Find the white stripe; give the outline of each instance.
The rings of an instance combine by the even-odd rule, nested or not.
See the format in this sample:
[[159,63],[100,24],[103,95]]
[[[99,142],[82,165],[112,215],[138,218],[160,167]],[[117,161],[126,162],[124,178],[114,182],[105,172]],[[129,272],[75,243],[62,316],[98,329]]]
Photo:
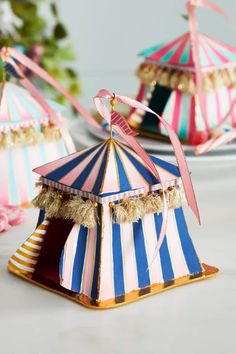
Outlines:
[[137,267],[136,262],[135,251],[133,235],[133,231],[132,224],[126,223],[124,223],[120,225],[121,237],[122,251],[123,261],[124,281],[125,287],[125,292],[128,293],[139,288],[138,284]]
[[27,258],[16,252],[14,255],[15,257],[19,259],[28,263],[35,264],[38,262],[35,260],[33,260],[29,258]]
[[35,245],[27,241],[23,244],[25,245],[32,248],[39,250],[41,250],[42,247],[37,245]]
[[30,251],[22,247],[19,248],[21,249],[18,249],[25,253],[29,255],[37,257],[38,255],[39,257],[39,253],[33,252]]
[[[155,248],[157,244],[157,237],[155,223],[154,214],[146,214],[142,221],[143,225],[143,229],[145,242],[146,246],[146,252],[147,256],[148,266],[150,265],[153,259],[153,256],[155,252]],[[163,283],[163,277],[160,256],[160,252],[158,252],[150,268],[149,267],[149,272],[150,280],[151,284]]]
[[10,262],[15,265],[18,269],[24,270],[32,273],[34,272],[34,269],[28,267],[16,262],[15,260],[11,259],[10,258]]
[[189,271],[186,263],[184,254],[182,248],[181,242],[180,241],[178,229],[176,223],[175,214],[174,210],[169,210],[168,215],[168,220],[166,232],[166,238],[172,265],[173,273],[174,271],[175,278],[179,278],[188,274],[189,274]]
[[40,229],[36,229],[34,232],[34,234],[37,233],[38,234],[45,235],[47,231],[47,230]]
[[42,242],[45,240],[43,238],[39,237],[38,237],[33,234],[33,235],[29,238],[38,242]]

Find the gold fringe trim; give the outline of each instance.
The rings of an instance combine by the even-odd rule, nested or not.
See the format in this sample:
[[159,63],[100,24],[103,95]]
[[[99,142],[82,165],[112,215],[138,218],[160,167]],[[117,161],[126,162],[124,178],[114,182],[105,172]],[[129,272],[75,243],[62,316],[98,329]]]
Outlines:
[[[40,193],[33,199],[32,204],[37,208],[46,210],[46,218],[62,218],[67,220],[71,220],[75,223],[88,228],[93,228],[99,222],[97,212],[97,203],[90,200],[84,200],[83,198],[76,196],[70,196],[67,194],[56,190],[51,187],[47,188],[44,187]],[[147,213],[161,213],[163,210],[163,193],[165,193],[168,209],[175,209],[183,206],[187,204],[185,193],[181,181],[175,187],[169,187],[166,191],[159,190],[156,192],[150,193],[145,196],[141,195],[136,197],[130,197],[122,200],[118,203],[110,203],[113,213],[115,223],[129,223],[136,222],[144,217]]]
[[35,197],[32,203],[34,207],[46,210],[46,218],[61,218],[71,220],[75,223],[83,226],[89,228],[95,227],[98,221],[97,214],[97,203],[93,203],[90,199],[85,201],[80,197],[74,196],[68,199],[68,196],[64,196],[62,192],[59,192],[50,188],[43,188],[39,195]]
[[34,145],[39,143],[43,140],[50,142],[61,139],[61,134],[59,128],[55,125],[51,123],[47,125],[43,124],[42,123],[40,131],[37,131],[34,126],[20,128],[16,130],[12,129],[8,132],[0,132],[0,149],[6,149],[17,146]]
[[[191,72],[178,70],[171,68],[159,66],[149,63],[142,63],[137,70],[136,74],[140,80],[144,83],[149,85],[153,85],[157,83],[161,86],[168,87],[174,89],[178,89],[189,94],[193,95],[197,92],[197,88],[195,82],[195,74]],[[207,72],[203,73],[202,78],[202,82],[204,92],[210,92],[224,86],[228,87],[231,86],[236,87],[236,68],[224,68],[211,72]]]
[[175,209],[183,206],[187,204],[187,202],[184,190],[182,184],[179,184],[174,187],[170,187],[164,192],[160,190],[154,193],[148,194],[147,196],[139,197],[135,197],[128,198],[123,200],[118,204],[111,203],[110,206],[113,210],[115,223],[127,223],[136,222],[140,219],[144,217],[145,214],[154,213],[161,213],[163,210],[163,193],[165,193],[168,209]]

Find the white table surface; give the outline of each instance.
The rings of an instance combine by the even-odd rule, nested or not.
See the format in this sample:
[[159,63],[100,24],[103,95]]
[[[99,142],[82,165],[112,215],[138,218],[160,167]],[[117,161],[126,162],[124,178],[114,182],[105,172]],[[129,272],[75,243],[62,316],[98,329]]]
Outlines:
[[27,210],[28,217],[26,222],[19,226],[12,228],[9,232],[0,234],[0,354],[52,354],[56,353],[85,354],[95,353],[112,354],[120,353],[195,354],[236,354],[235,332],[236,328],[236,191],[236,165],[231,162],[217,164],[208,162],[207,164],[192,163],[193,178],[202,217],[202,224],[200,228],[188,210],[186,212],[190,231],[199,255],[202,261],[220,268],[220,274],[214,278],[171,290],[116,309],[96,311],[85,308],[9,274],[6,269],[8,260],[18,247],[33,232],[38,212],[32,209]]

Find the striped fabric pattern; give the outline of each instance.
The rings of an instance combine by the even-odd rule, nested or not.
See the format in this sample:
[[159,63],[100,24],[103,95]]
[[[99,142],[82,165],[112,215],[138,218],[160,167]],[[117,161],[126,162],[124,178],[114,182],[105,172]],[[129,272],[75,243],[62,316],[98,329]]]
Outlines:
[[[140,55],[150,62],[154,62],[166,66],[175,67],[179,69],[183,69],[194,70],[195,67],[193,57],[191,45],[190,33],[188,32],[170,42],[165,42],[141,52]],[[204,71],[211,70],[217,67],[225,67],[229,65],[236,66],[236,48],[230,46],[220,42],[210,37],[200,33],[198,37],[199,39],[199,43],[200,63]]]
[[[195,97],[178,90],[174,90],[171,94],[163,112],[163,116],[176,132],[180,139],[187,141],[191,143],[192,134],[196,131],[205,131],[205,126],[201,111],[198,102],[195,102]],[[206,108],[206,116],[210,128],[214,128],[219,123],[229,110],[236,96],[236,89],[234,88],[223,87],[204,95],[204,104]],[[230,117],[230,125],[235,124],[236,120],[236,105]],[[167,135],[167,133],[163,126],[161,126],[161,132],[163,135]]]
[[[115,139],[110,139],[91,147],[80,151],[58,160],[35,169],[34,171],[47,179],[81,191],[93,193],[95,195],[107,196],[107,194],[121,193],[127,191],[135,190],[139,188],[149,188],[159,182],[145,166],[141,158],[130,148]],[[161,176],[163,182],[174,180],[180,176],[178,168],[174,165],[159,159],[151,156],[152,159]]]
[[16,147],[8,149],[0,149],[0,158],[2,169],[4,168],[4,173],[0,173],[0,204],[5,205],[22,205],[31,201],[35,196],[37,192],[35,188],[35,183],[38,177],[38,176],[32,173],[32,171],[35,167],[66,155],[67,151],[63,140],[61,139],[48,143],[44,141],[36,145],[20,147]]
[[102,207],[102,217],[101,225],[89,231],[75,224],[68,238],[61,256],[60,269],[61,285],[66,288],[85,295],[93,300],[105,301],[114,298],[118,300],[126,294],[139,289],[143,289],[153,284],[165,284],[181,277],[202,273],[203,270],[189,235],[183,212],[181,208],[169,212],[166,236],[159,253],[149,269],[149,265],[152,259],[160,231],[162,220],[162,214],[147,214],[143,219],[136,223],[118,224],[113,223],[111,209],[107,205]]
[[[42,122],[47,121],[48,117],[42,106],[33,98],[29,92],[20,86],[10,82],[6,82],[3,87],[3,91],[1,99],[0,112],[0,130],[6,130],[7,127],[11,127],[26,126],[28,122],[31,124],[35,124],[35,122]],[[61,105],[49,100],[48,102],[55,111],[60,112],[64,109]]]
[[119,113],[114,111],[111,115],[111,125],[116,125],[127,135],[131,136],[135,136],[138,134],[132,130],[129,125],[127,121],[126,122],[126,118]]
[[34,232],[20,248],[16,252],[12,257],[9,262],[17,269],[22,272],[26,275],[31,277],[34,272],[40,253],[42,246],[49,222],[48,220],[44,220],[36,229]]

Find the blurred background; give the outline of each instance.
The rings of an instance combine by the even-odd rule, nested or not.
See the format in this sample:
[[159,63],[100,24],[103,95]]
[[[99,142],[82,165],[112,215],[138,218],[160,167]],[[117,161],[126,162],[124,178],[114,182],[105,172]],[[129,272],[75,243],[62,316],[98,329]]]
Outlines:
[[[91,99],[97,90],[102,87],[125,94],[133,94],[137,91],[138,85],[134,72],[139,62],[138,53],[142,50],[165,40],[169,40],[183,33],[188,30],[188,22],[180,16],[185,13],[185,0],[147,0],[143,1],[127,0],[112,1],[108,0],[58,0],[57,2],[61,17],[67,26],[77,57],[75,67],[80,74],[82,90],[81,102],[88,106],[92,105]],[[198,9],[198,16],[201,31],[227,43],[236,45],[236,30],[231,28],[221,16],[205,9]],[[213,0],[219,5],[231,16],[232,21],[236,23],[236,0]]]

